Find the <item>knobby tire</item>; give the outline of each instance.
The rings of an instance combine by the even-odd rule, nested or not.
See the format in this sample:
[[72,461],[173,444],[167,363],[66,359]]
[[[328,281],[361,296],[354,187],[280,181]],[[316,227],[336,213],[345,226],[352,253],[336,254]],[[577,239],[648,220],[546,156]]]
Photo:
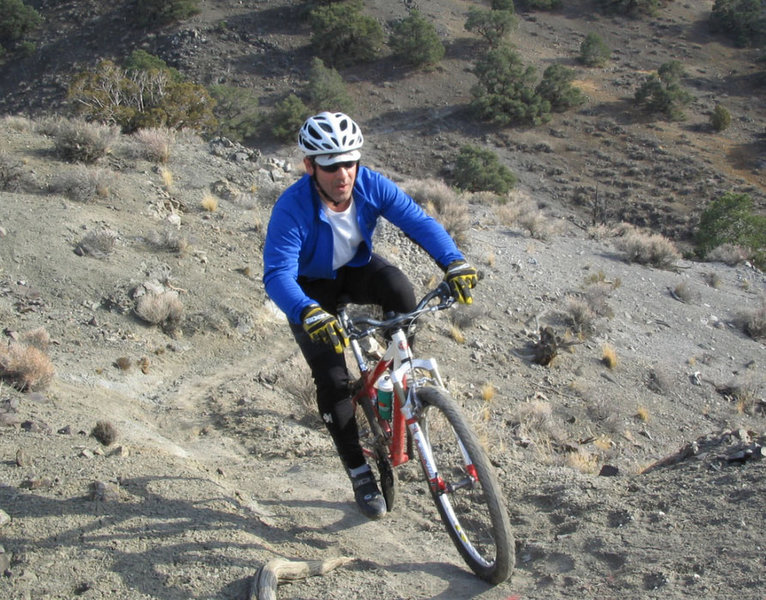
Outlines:
[[[465,562],[482,579],[492,584],[498,584],[510,577],[515,563],[514,541],[502,491],[490,462],[459,407],[444,391],[433,387],[422,387],[415,392],[423,407],[418,423],[430,447],[438,473],[447,486],[448,491],[438,490],[429,485],[432,497],[449,534]],[[479,481],[470,485],[460,442],[474,467]],[[450,490],[455,484],[458,489]]]

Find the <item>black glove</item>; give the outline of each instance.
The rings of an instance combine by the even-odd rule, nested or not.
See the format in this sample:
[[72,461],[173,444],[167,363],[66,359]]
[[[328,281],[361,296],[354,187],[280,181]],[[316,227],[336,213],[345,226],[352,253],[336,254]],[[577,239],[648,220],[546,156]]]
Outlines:
[[333,347],[336,353],[341,354],[344,348],[348,346],[349,340],[347,335],[342,326],[338,321],[336,317],[325,311],[318,305],[314,304],[303,310],[302,317],[303,328],[313,342],[318,343],[325,343]]
[[459,303],[468,304],[472,304],[472,298],[470,290],[475,287],[478,281],[476,269],[463,260],[460,260],[450,263],[447,268],[444,279],[450,287],[453,296]]

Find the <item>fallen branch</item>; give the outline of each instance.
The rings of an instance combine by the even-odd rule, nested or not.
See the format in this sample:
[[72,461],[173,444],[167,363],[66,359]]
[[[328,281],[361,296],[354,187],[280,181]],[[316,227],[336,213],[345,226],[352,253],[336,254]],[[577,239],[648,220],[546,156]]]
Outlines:
[[283,559],[273,559],[261,567],[253,579],[248,600],[277,600],[276,590],[280,581],[291,581],[304,579],[310,576],[323,575],[352,561],[351,557],[342,556],[325,560],[299,561],[291,561]]

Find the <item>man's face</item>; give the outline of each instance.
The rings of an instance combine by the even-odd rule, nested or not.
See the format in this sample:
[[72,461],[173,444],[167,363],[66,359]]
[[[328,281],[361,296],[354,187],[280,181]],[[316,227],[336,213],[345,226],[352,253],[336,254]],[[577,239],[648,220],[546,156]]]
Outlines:
[[323,167],[313,161],[309,158],[304,158],[304,165],[309,175],[315,176],[319,185],[321,191],[328,196],[337,207],[344,209],[352,197],[353,187],[357,172],[358,162],[346,162],[336,163],[327,167]]

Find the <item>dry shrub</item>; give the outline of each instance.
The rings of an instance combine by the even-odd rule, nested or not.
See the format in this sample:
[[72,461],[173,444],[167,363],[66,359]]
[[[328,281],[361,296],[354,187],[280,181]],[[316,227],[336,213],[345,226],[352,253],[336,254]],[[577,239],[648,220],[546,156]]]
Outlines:
[[547,218],[541,210],[535,208],[534,210],[524,212],[519,215],[518,220],[518,224],[529,233],[532,238],[542,240],[548,240],[555,232],[555,227],[552,221]]
[[32,126],[33,122],[29,118],[18,115],[6,115],[2,117],[3,125],[12,130],[22,133],[32,131],[33,127]]
[[542,448],[550,447],[551,439],[557,439],[551,404],[546,400],[535,399],[518,405],[514,409],[511,419],[515,424],[517,436],[524,438]]
[[615,242],[616,247],[625,254],[628,261],[660,268],[670,269],[681,256],[672,241],[659,234],[646,233],[630,225],[625,225],[621,237],[617,238]]
[[598,282],[587,287],[584,293],[584,298],[588,306],[594,314],[599,317],[606,317],[611,318],[614,314],[612,308],[609,306],[608,301],[614,288],[613,285],[605,282]]
[[98,421],[91,431],[90,435],[93,437],[103,445],[108,446],[112,444],[117,439],[118,434],[114,426],[109,421]]
[[200,205],[202,209],[208,212],[215,212],[218,207],[218,201],[216,197],[211,194],[205,193],[201,201]]
[[21,391],[33,391],[45,389],[51,382],[55,372],[51,362],[45,351],[49,342],[49,338],[44,330],[36,330],[0,349],[0,378]]
[[735,244],[725,243],[707,252],[704,259],[709,262],[720,262],[732,266],[740,264],[753,259],[755,254],[753,250]]
[[688,281],[682,281],[674,287],[673,292],[677,298],[686,303],[691,303],[699,300],[700,294]]
[[470,222],[467,203],[463,196],[440,180],[431,179],[406,182],[403,187],[411,197],[437,219],[459,245],[465,245],[468,240],[468,232],[470,228]]
[[592,334],[595,328],[595,321],[597,316],[588,302],[580,297],[570,295],[566,297],[565,306],[565,311],[566,317],[572,326],[575,333],[586,336]]
[[650,414],[649,409],[644,406],[639,406],[636,411],[635,418],[644,423],[647,423],[650,419]]
[[169,228],[163,230],[151,232],[144,237],[146,242],[155,249],[173,252],[180,254],[186,253],[190,246],[189,240],[179,232]]
[[172,290],[155,290],[151,289],[139,296],[136,301],[135,312],[141,319],[151,324],[160,325],[164,328],[168,328],[173,329],[179,324],[183,315],[183,306],[176,291]]
[[109,196],[109,183],[114,179],[114,174],[102,169],[79,165],[73,168],[59,172],[53,178],[49,185],[49,190],[54,193],[59,193],[74,201],[87,203],[97,198],[105,198]]
[[89,122],[79,119],[59,119],[46,123],[45,128],[46,132],[54,138],[54,147],[57,154],[63,159],[70,162],[93,163],[110,153],[111,146],[118,137],[120,131],[117,127],[93,122]]
[[705,273],[703,277],[707,285],[715,289],[719,288],[721,284],[721,278],[719,274],[713,271]]
[[759,307],[750,311],[743,313],[740,317],[741,326],[745,333],[755,340],[759,340],[766,339],[766,294],[761,299],[761,303]]
[[174,183],[174,176],[171,170],[165,167],[160,168],[160,175],[163,183],[163,187],[165,191],[169,193],[172,191]]
[[107,228],[98,230],[87,232],[77,244],[74,252],[81,256],[90,256],[96,258],[104,258],[111,254],[115,247],[118,237],[118,232]]
[[616,368],[618,361],[616,349],[610,344],[606,343],[602,347],[602,363],[610,369]]
[[535,202],[529,198],[523,197],[518,197],[494,209],[495,215],[500,224],[509,227],[517,226],[519,222],[525,215],[534,213],[538,210]]
[[136,131],[132,136],[136,143],[137,151],[139,156],[149,161],[162,164],[167,163],[170,157],[172,147],[175,141],[175,132],[166,128],[147,128]]
[[21,161],[4,152],[0,151],[0,190],[15,192],[19,190],[24,186],[26,175],[23,170]]

